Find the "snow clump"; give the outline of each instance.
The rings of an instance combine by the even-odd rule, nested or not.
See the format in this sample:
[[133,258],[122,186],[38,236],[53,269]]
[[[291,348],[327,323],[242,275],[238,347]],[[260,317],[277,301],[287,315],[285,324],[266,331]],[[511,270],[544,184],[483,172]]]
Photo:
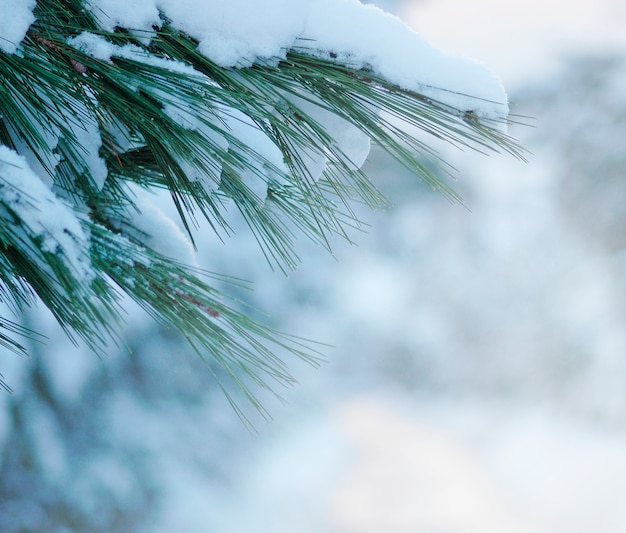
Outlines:
[[0,205],[3,209],[9,209],[17,215],[26,233],[32,238],[40,238],[42,251],[58,255],[73,272],[78,280],[84,283],[90,283],[95,278],[89,258],[89,239],[74,211],[53,193],[48,187],[30,168],[24,158],[5,146],[0,146]]
[[[357,0],[233,0],[226,2],[211,0],[86,0],[86,7],[105,31],[112,31],[119,27],[126,28],[143,41],[148,43],[165,19],[175,28],[185,32],[198,41],[200,52],[222,67],[244,67],[256,63],[275,63],[286,56],[288,51],[296,50],[319,57],[330,58],[357,68],[369,68],[392,83],[463,111],[471,111],[478,117],[502,119],[508,115],[507,96],[499,79],[477,63],[439,51],[397,18],[372,5],[363,5]],[[34,0],[0,1],[0,12],[4,13],[0,25],[0,50],[9,53],[14,53],[33,21]]]
[[35,20],[33,12],[36,5],[36,0],[0,0],[0,40],[0,51],[10,54],[15,53],[19,45],[25,36],[30,26]]

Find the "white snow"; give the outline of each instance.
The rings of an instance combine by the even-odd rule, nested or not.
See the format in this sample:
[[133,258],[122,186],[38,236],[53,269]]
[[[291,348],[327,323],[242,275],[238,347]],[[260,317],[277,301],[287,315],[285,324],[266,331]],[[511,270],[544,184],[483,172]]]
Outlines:
[[[77,165],[81,165],[84,171],[90,175],[96,187],[101,190],[108,175],[108,169],[105,162],[99,155],[99,150],[102,144],[98,123],[84,105],[75,102],[71,109],[61,109],[43,92],[38,91],[37,97],[50,109],[55,109],[64,115],[64,123],[78,144],[76,148],[80,159],[76,159]],[[43,122],[39,120],[39,116],[26,106],[18,104],[21,111],[29,120],[30,124],[36,128],[41,139],[42,145],[35,155],[31,148],[9,122],[7,126],[17,152],[24,157],[28,166],[48,187],[52,188],[54,172],[61,159],[57,149],[62,133],[58,126],[52,121]],[[98,105],[94,98],[93,105]]]
[[[39,124],[33,111],[23,105],[18,104],[22,113],[26,116],[30,124],[37,128],[38,133],[41,139],[42,145],[37,156],[32,152],[25,141],[21,137],[19,132],[15,131],[11,124],[7,122],[7,128],[12,139],[17,152],[24,157],[31,170],[51,188],[53,184],[52,174],[60,161],[60,156],[56,150],[61,132],[57,126],[50,122],[44,125]],[[38,94],[38,98],[45,99],[45,95]]]
[[[369,66],[380,75],[404,88],[415,90],[451,106],[464,110],[472,110],[480,116],[499,118],[505,117],[508,112],[507,96],[499,80],[479,64],[460,57],[445,54],[432,46],[398,18],[370,5],[363,6],[356,0],[336,1],[332,0],[316,1],[311,2],[303,36],[313,40],[321,51],[332,51],[347,56],[354,67]],[[333,16],[329,17],[328,12],[332,9]]]
[[10,54],[16,52],[17,48],[25,36],[30,26],[35,20],[33,10],[36,4],[36,0],[0,0],[0,41],[0,50]]
[[[471,110],[481,117],[505,118],[509,110],[505,91],[499,80],[478,63],[439,51],[398,18],[372,5],[363,5],[357,0],[234,0],[227,2],[196,0],[144,0],[137,2],[118,0],[90,0],[86,5],[105,31],[111,31],[118,26],[138,32],[147,40],[154,35],[154,28],[162,25],[159,10],[171,20],[173,26],[199,40],[199,51],[219,65],[226,67],[241,67],[257,62],[274,62],[284,57],[291,48],[326,58],[334,57],[356,68],[367,67],[403,88],[419,91],[436,100],[464,111]],[[4,14],[0,24],[0,50],[14,54],[33,20],[34,0],[11,2],[0,0],[0,11]],[[104,46],[103,40],[88,39],[81,35],[72,42],[88,46],[95,57],[110,57],[112,47],[131,55],[129,47]]]
[[[107,178],[108,174],[108,168],[104,159],[99,156],[99,151],[102,145],[102,140],[99,125],[94,116],[86,110],[80,114],[80,123],[70,120],[66,122],[69,128],[72,132],[79,146],[78,150],[81,158],[76,162],[82,165],[83,169],[92,179],[94,185],[101,191]],[[96,101],[93,105],[97,105]]]
[[[113,31],[117,26],[127,28],[147,43],[155,34],[154,29],[164,24],[160,12],[177,28],[186,32],[199,41],[199,51],[219,65],[226,67],[242,67],[257,63],[275,63],[293,49],[324,58],[336,60],[355,68],[368,68],[399,86],[416,91],[460,110],[472,110],[478,117],[505,118],[508,112],[507,97],[500,81],[479,64],[438,51],[399,19],[371,5],[363,5],[357,0],[235,0],[226,3],[213,0],[143,0],[136,2],[117,0],[89,0],[86,5],[104,30]],[[286,168],[280,152],[257,125],[229,110],[226,122],[233,135],[255,150],[260,158],[250,157],[250,169],[241,173],[244,182],[251,192],[261,200],[265,199],[268,181],[281,181]],[[99,35],[85,32],[69,40],[69,44],[98,59],[109,61],[115,56],[136,61],[211,82],[190,66],[178,61],[150,56],[135,45],[117,46]],[[369,140],[365,134],[338,117],[312,104],[297,102],[335,138],[336,147],[357,167],[361,166],[369,151]],[[0,0],[0,10],[4,15],[0,24],[0,49],[9,53],[15,52],[33,19],[34,0],[9,3]],[[97,123],[79,109],[74,111],[82,116],[81,125],[70,126],[77,139],[86,148],[82,156],[98,188],[102,188],[107,176],[107,167],[98,154],[102,141]],[[213,140],[218,150],[238,150],[206,124],[207,116],[199,120],[195,110],[162,91],[154,95],[165,103],[164,111],[176,122]],[[42,135],[50,148],[44,151],[44,167],[25,145],[17,146],[32,170],[51,187],[51,175],[59,160],[53,153],[59,134],[53,127],[42,126]],[[191,180],[201,182],[209,192],[219,186],[220,164],[209,160],[198,164],[181,161],[181,166]],[[332,155],[319,150],[302,148],[300,154],[312,180],[319,179]]]
[[404,88],[419,91],[432,98],[464,111],[471,110],[481,117],[502,118],[508,114],[507,97],[500,81],[478,63],[443,53],[432,46],[398,18],[370,5],[363,5],[357,0],[264,0],[252,2],[248,0],[234,0],[227,2],[196,0],[143,0],[139,3],[116,0],[91,0],[87,6],[106,31],[119,26],[152,35],[154,26],[161,26],[158,14],[159,9],[172,21],[172,25],[199,40],[199,51],[222,67],[242,67],[257,62],[274,62],[284,57],[291,48],[326,58],[334,57],[356,68],[367,67]]
[[270,139],[248,116],[237,110],[232,109],[225,115],[224,120],[228,133],[241,142],[243,146],[252,148],[255,152],[251,153],[234,145],[229,147],[229,150],[240,152],[242,158],[248,162],[248,168],[241,171],[241,178],[248,189],[260,200],[265,200],[267,193],[267,184],[273,177],[280,181],[280,176],[277,172],[288,173],[281,151]]
[[32,237],[40,237],[42,241],[42,249],[47,252],[58,254],[74,272],[78,280],[88,284],[94,277],[89,258],[89,240],[73,210],[51,192],[47,186],[30,168],[24,158],[5,146],[0,146],[0,201],[18,214],[27,233]]
[[123,46],[118,46],[112,43],[101,36],[87,32],[82,33],[68,40],[69,44],[97,59],[107,61],[111,61],[111,57],[119,57],[139,62],[174,72],[193,76],[200,77],[200,73],[195,70],[191,67],[179,61],[156,57],[147,53],[139,47],[131,44],[127,44]]
[[[198,132],[204,139],[208,139],[212,144],[214,150],[219,154],[225,154],[229,147],[228,141],[219,132],[223,127],[222,121],[224,120],[219,105],[214,110],[212,116],[206,116],[205,112],[200,120],[197,112],[190,103],[172,95],[160,94],[155,96],[165,103],[163,107],[165,114],[179,125],[186,129]],[[219,157],[213,157],[208,154],[199,154],[199,161],[193,161],[191,157],[187,159],[177,158],[177,162],[189,180],[200,183],[206,192],[213,192],[218,188],[221,180],[222,165]],[[202,83],[212,83],[209,79]]]
[[107,31],[114,31],[116,26],[151,32],[153,26],[160,26],[161,24],[157,3],[153,0],[133,0],[132,2],[127,0],[87,0],[86,4],[89,10],[95,17],[103,29]]
[[[333,140],[333,146],[329,148],[345,156],[348,164],[357,169],[363,165],[370,151],[370,141],[369,136],[346,120],[328,110],[323,108],[323,102],[317,100],[318,106],[315,100],[309,97],[305,98],[300,98],[293,95],[285,94],[285,98],[290,100],[303,112],[316,121]],[[311,171],[313,179],[320,177]]]
[[131,212],[132,227],[125,227],[126,233],[131,233],[151,248],[165,256],[172,258],[186,265],[197,266],[195,252],[191,243],[175,222],[157,206],[158,197],[137,186],[129,185],[137,210]]
[[115,45],[101,36],[87,32],[83,32],[78,35],[68,40],[68,44],[96,59],[97,59],[109,62],[116,49],[122,48]]
[[221,66],[244,66],[259,60],[271,60],[282,57],[301,35],[310,1],[266,0],[252,2],[244,0],[236,0],[228,2],[189,0],[183,1],[167,0],[162,3],[164,11],[173,21],[174,25],[198,39],[200,51]]

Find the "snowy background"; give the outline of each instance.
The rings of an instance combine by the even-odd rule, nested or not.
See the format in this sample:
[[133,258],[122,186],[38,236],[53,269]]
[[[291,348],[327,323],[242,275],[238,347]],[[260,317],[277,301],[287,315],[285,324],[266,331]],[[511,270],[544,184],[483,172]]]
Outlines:
[[287,279],[263,266],[255,246],[243,236],[225,245],[206,240],[200,259],[214,269],[255,281],[255,291],[245,297],[267,312],[281,329],[329,343],[328,360],[320,369],[293,367],[302,384],[284,393],[287,405],[266,399],[275,421],[254,420],[258,433],[250,433],[236,417],[195,356],[178,341],[129,307],[127,347],[102,361],[70,344],[42,311],[26,318],[54,340],[45,348],[34,345],[31,361],[3,354],[3,375],[16,392],[2,395],[0,415],[0,532],[282,533],[477,532],[626,533],[626,454],[626,83],[626,8],[623,1],[586,3],[567,1],[424,0],[379,3],[403,18],[439,48],[478,59],[503,77],[514,113],[535,117],[531,126],[511,129],[530,151],[529,162],[452,152],[448,154],[459,170],[456,187],[466,199],[467,209],[433,194],[375,151],[365,165],[395,205],[389,212],[361,214],[372,225],[368,234],[357,235],[358,248],[336,243],[335,259],[302,244],[303,266]]

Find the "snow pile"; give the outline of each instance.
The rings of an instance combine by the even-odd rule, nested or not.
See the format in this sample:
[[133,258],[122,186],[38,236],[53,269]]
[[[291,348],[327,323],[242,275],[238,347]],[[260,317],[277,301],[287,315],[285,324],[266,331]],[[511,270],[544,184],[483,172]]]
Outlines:
[[[333,58],[356,68],[368,68],[405,89],[415,90],[443,103],[465,111],[472,111],[481,117],[504,118],[508,112],[507,97],[500,81],[484,68],[476,63],[440,52],[397,18],[372,5],[363,5],[357,0],[263,0],[259,1],[235,0],[228,2],[197,0],[143,0],[136,2],[121,0],[88,0],[86,6],[105,31],[112,31],[117,27],[127,28],[147,43],[155,35],[155,29],[163,25],[162,15],[169,19],[172,25],[198,40],[200,52],[219,65],[225,67],[243,67],[258,62],[274,63],[294,49],[320,57]],[[5,15],[0,23],[0,49],[9,53],[15,52],[33,19],[34,0],[23,0],[0,9]],[[1,0],[0,6],[8,2]]]
[[85,32],[67,41],[73,46],[97,59],[106,61],[110,61],[113,56],[141,62],[159,68],[165,69],[188,76],[200,76],[200,74],[191,67],[181,62],[158,57],[151,55],[147,55],[140,47],[129,44],[120,47],[98,35]]
[[[73,272],[78,280],[86,283],[94,279],[89,258],[89,239],[71,208],[54,195],[50,190],[29,167],[25,159],[5,146],[0,146],[0,206],[16,214],[29,237],[41,239],[41,251],[59,255]],[[4,216],[10,220],[12,216]]]
[[[32,149],[32,145],[27,141],[23,131],[18,131],[9,120],[5,123],[16,151],[24,157],[29,168],[49,187],[53,186],[53,173],[62,159],[59,142],[64,135],[59,125],[61,121],[67,133],[65,137],[75,148],[80,157],[75,159],[75,164],[80,166],[86,175],[90,177],[94,186],[101,190],[109,173],[105,162],[99,155],[102,142],[98,122],[84,103],[74,100],[66,109],[60,106],[41,90],[34,88],[37,100],[49,109],[55,109],[56,120],[42,119],[40,114],[36,112],[28,102],[13,102],[28,120],[27,122],[37,129],[39,148],[36,153]],[[93,107],[97,107],[97,102],[92,98]]]
[[146,36],[152,35],[155,27],[162,26],[159,9],[171,20],[173,26],[187,33],[199,41],[199,51],[219,65],[226,67],[242,67],[258,62],[273,62],[286,56],[287,50],[296,49],[321,57],[333,58],[357,68],[369,67],[390,81],[404,88],[418,91],[441,102],[463,110],[471,110],[481,117],[502,118],[508,114],[507,98],[501,83],[482,66],[464,59],[444,54],[429,44],[399,19],[371,5],[363,5],[357,0],[265,0],[254,2],[239,0],[224,2],[197,0],[144,0],[132,3],[120,0],[89,0],[89,8],[104,29],[111,31],[117,26],[129,28]]
[[149,247],[165,256],[173,258],[186,265],[197,266],[196,255],[192,244],[187,236],[179,227],[158,205],[158,199],[155,194],[151,194],[138,186],[134,185],[127,185],[132,194],[136,211],[128,214],[132,217],[132,226],[120,223],[125,233],[130,235],[142,241]]
[[371,145],[368,135],[346,120],[324,108],[323,102],[308,95],[301,98],[293,95],[285,94],[285,98],[294,103],[296,107],[314,119],[334,141],[323,154],[311,147],[297,147],[298,151],[311,176],[315,180],[321,176],[331,158],[339,154],[355,169],[361,168],[369,154]]
[[11,54],[15,52],[18,46],[25,36],[30,26],[35,20],[33,13],[36,4],[36,0],[0,0],[0,32],[0,51]]

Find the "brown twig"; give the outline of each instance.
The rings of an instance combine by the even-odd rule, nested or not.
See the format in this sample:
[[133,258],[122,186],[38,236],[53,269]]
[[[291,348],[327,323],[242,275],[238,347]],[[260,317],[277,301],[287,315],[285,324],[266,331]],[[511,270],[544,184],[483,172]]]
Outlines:
[[29,35],[34,41],[67,58],[72,66],[73,70],[79,74],[85,74],[89,69],[82,63],[68,56],[66,52],[57,44],[52,41],[33,32],[30,32]]

